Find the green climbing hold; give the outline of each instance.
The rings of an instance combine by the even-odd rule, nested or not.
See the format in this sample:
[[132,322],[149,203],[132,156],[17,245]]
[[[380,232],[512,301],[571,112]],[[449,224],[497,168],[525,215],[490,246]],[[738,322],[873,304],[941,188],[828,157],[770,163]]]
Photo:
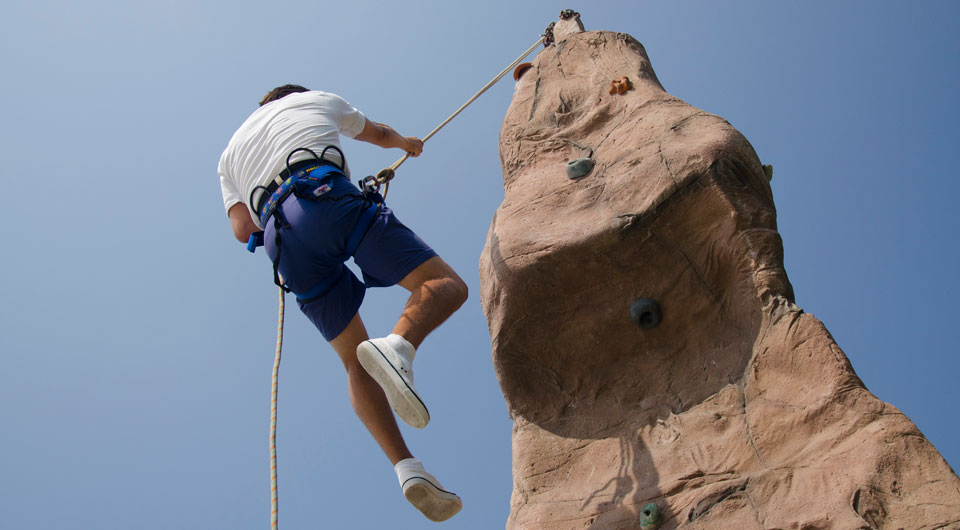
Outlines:
[[773,173],[773,166],[769,164],[766,164],[762,166],[765,174],[768,179],[768,181],[772,181]]
[[659,507],[656,503],[647,503],[641,511],[640,524],[641,528],[651,530],[657,528],[662,521],[662,516]]
[[590,158],[581,158],[568,162],[565,167],[567,177],[573,180],[581,178],[589,174],[594,167],[595,161]]

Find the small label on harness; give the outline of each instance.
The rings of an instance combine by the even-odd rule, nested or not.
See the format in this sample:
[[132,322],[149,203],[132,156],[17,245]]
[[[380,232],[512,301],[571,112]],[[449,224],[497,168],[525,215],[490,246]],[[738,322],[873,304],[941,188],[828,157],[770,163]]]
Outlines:
[[331,190],[331,186],[327,184],[322,184],[324,185],[319,186],[312,191],[313,197],[319,197],[324,194]]

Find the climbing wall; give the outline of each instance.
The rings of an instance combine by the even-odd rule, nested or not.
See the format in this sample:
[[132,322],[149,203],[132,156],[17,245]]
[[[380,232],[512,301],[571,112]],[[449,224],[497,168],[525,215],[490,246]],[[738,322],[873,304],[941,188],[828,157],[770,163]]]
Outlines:
[[960,528],[960,480],[908,418],[867,391],[823,324],[797,307],[782,261],[782,248],[768,176],[749,142],[727,122],[665,93],[641,44],[626,34],[581,31],[578,19],[575,28],[567,21],[555,44],[542,51],[528,68],[518,68],[514,97],[503,123],[500,140],[505,197],[492,222],[480,264],[483,306],[492,338],[494,366],[515,427],[513,434],[513,491],[507,529],[876,529]]

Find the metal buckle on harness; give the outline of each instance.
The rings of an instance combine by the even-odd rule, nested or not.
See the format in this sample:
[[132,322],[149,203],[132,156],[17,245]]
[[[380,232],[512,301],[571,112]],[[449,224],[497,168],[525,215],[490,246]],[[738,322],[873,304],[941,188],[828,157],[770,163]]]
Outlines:
[[378,193],[381,186],[387,183],[394,178],[395,172],[393,169],[387,168],[382,170],[375,176],[371,175],[364,178],[358,182],[359,186],[364,194],[371,193]]

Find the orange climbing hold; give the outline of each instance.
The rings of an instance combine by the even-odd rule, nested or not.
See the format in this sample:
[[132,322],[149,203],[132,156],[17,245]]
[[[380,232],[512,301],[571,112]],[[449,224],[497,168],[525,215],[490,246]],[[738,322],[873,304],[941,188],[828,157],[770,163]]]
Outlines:
[[621,95],[633,88],[629,79],[625,76],[618,79],[611,81],[611,85],[609,93],[610,95],[617,94]]

